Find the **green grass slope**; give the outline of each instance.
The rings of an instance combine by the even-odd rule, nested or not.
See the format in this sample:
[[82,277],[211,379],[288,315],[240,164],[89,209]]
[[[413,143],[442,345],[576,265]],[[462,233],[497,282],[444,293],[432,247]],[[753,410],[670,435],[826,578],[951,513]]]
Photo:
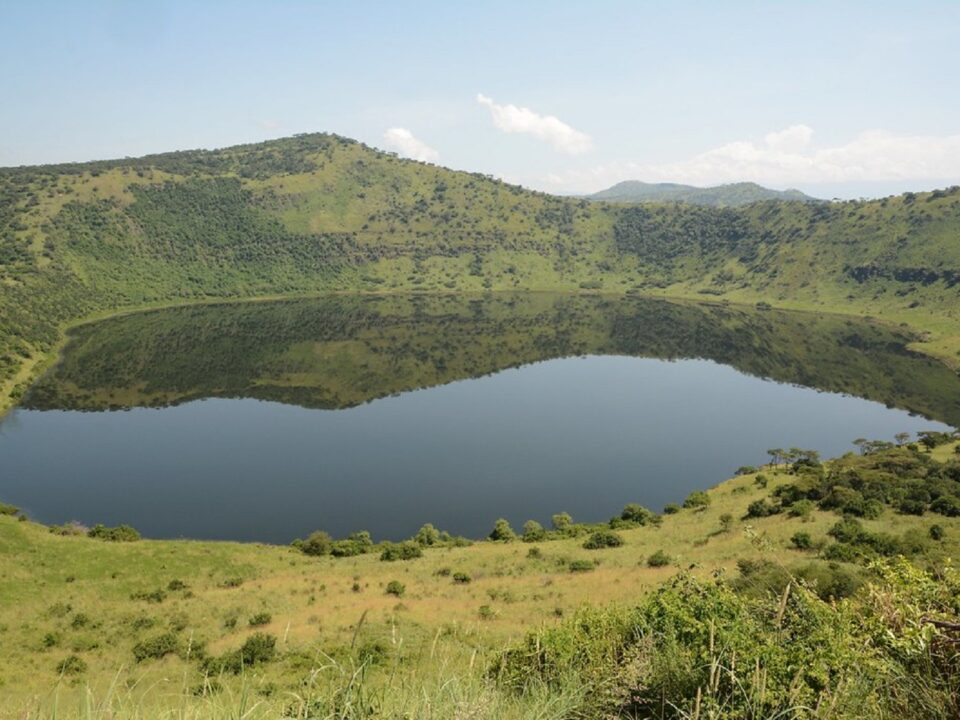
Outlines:
[[65,326],[126,309],[220,299],[302,295],[334,291],[368,292],[544,290],[626,292],[712,298],[880,316],[930,333],[924,350],[954,361],[960,344],[960,188],[862,203],[759,202],[739,208],[713,208],[682,204],[619,205],[538,194],[482,176],[400,159],[337,136],[314,134],[214,151],[188,151],[123,160],[0,170],[0,397],[5,405],[18,398],[61,342]]
[[[960,579],[949,563],[960,547],[960,470],[954,441],[933,449],[879,444],[825,464],[798,455],[729,480],[659,517],[633,504],[601,526],[586,526],[558,514],[553,530],[528,524],[522,536],[463,545],[424,527],[401,560],[365,539],[331,544],[321,537],[303,548],[217,542],[130,540],[130,534],[88,537],[76,525],[50,529],[16,517],[12,508],[0,507],[0,718],[371,718],[467,718],[693,717],[736,718],[951,718],[960,706],[954,687],[959,654],[945,631],[923,621],[954,619]],[[602,597],[606,608],[588,607]]]

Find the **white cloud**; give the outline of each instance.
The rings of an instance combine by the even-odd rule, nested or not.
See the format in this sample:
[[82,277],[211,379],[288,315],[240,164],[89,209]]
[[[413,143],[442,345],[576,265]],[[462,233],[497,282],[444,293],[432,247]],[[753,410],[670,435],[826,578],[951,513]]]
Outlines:
[[387,147],[406,157],[425,162],[437,162],[439,158],[438,152],[416,137],[407,128],[391,128],[385,131],[383,138]]
[[529,134],[552,145],[556,149],[567,154],[580,154],[590,150],[592,146],[592,139],[586,134],[574,129],[554,116],[543,116],[527,108],[510,105],[499,105],[490,98],[478,93],[476,99],[478,103],[489,108],[494,125],[503,132]]
[[747,140],[731,142],[678,162],[655,164],[620,162],[553,174],[547,177],[547,183],[556,188],[574,192],[588,192],[598,190],[623,180],[632,179],[654,182],[677,182],[698,185],[709,185],[742,181],[752,181],[777,187],[837,183],[934,180],[956,182],[960,177],[960,135],[897,135],[881,130],[866,130],[845,144],[818,147],[814,141],[813,130],[805,125],[795,125],[780,131],[768,133],[760,142]]

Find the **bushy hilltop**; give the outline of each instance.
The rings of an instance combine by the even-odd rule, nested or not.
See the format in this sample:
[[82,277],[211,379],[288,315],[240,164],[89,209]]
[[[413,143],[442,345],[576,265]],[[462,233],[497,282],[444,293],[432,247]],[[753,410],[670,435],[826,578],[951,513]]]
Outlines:
[[213,151],[185,151],[124,160],[0,169],[0,397],[16,397],[60,340],[65,324],[121,309],[208,299],[302,294],[333,290],[372,291],[596,290],[708,297],[883,316],[936,333],[927,350],[943,357],[955,354],[960,327],[960,188],[866,202],[820,203],[766,201],[735,209],[676,204],[624,205],[550,196],[473,174],[401,159],[336,135],[313,134]]
[[650,183],[639,181],[627,180],[616,184],[604,190],[588,195],[588,199],[616,202],[684,202],[689,204],[722,207],[735,207],[766,200],[785,200],[815,202],[818,200],[794,189],[780,191],[769,189],[752,182],[740,182],[708,187],[702,187],[673,183]]

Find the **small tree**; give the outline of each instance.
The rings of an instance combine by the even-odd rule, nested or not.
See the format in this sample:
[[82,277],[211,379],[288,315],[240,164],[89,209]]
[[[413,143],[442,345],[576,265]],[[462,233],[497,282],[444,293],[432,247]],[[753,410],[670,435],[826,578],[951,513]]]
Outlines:
[[695,491],[690,493],[683,503],[683,507],[688,509],[695,508],[704,508],[710,505],[711,500],[709,495],[703,491]]
[[438,544],[440,541],[440,533],[431,523],[427,523],[421,527],[414,537],[415,542],[423,546],[430,546]]
[[506,519],[501,518],[496,521],[493,529],[488,536],[490,540],[502,542],[510,542],[516,539],[516,534]]
[[523,542],[536,542],[542,540],[546,537],[546,532],[541,524],[534,520],[529,520],[524,523],[522,537]]
[[402,597],[405,592],[405,585],[397,580],[391,580],[387,585],[385,589],[385,593],[398,597]]
[[630,503],[625,506],[622,511],[620,516],[622,520],[635,523],[639,525],[645,525],[649,523],[654,514],[646,508],[636,503]]
[[307,555],[316,556],[328,555],[331,551],[332,545],[332,541],[330,535],[323,531],[315,531],[309,535],[307,539],[299,544],[300,550]]
[[562,532],[569,529],[573,522],[572,516],[568,513],[562,512],[553,515],[551,519],[553,529]]

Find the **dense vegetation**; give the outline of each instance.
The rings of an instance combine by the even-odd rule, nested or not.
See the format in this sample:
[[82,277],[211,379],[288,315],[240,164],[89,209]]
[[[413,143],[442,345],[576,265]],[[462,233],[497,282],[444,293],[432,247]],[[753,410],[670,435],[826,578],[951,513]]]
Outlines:
[[766,200],[778,200],[816,202],[816,200],[797,190],[775,191],[750,182],[733,183],[712,187],[698,187],[673,183],[649,183],[638,181],[623,181],[611,187],[587,196],[591,200],[615,202],[682,202],[687,204],[720,207],[735,207]]
[[315,293],[329,290],[374,291],[593,290],[721,297],[735,301],[878,315],[931,333],[922,346],[930,353],[956,360],[960,283],[960,188],[867,202],[821,203],[762,201],[734,208],[709,208],[685,204],[621,205],[543,195],[480,176],[403,160],[337,136],[316,134],[214,151],[191,151],[112,161],[0,170],[0,378],[5,403],[18,396],[61,339],[64,326],[80,319],[128,308],[210,299]]

